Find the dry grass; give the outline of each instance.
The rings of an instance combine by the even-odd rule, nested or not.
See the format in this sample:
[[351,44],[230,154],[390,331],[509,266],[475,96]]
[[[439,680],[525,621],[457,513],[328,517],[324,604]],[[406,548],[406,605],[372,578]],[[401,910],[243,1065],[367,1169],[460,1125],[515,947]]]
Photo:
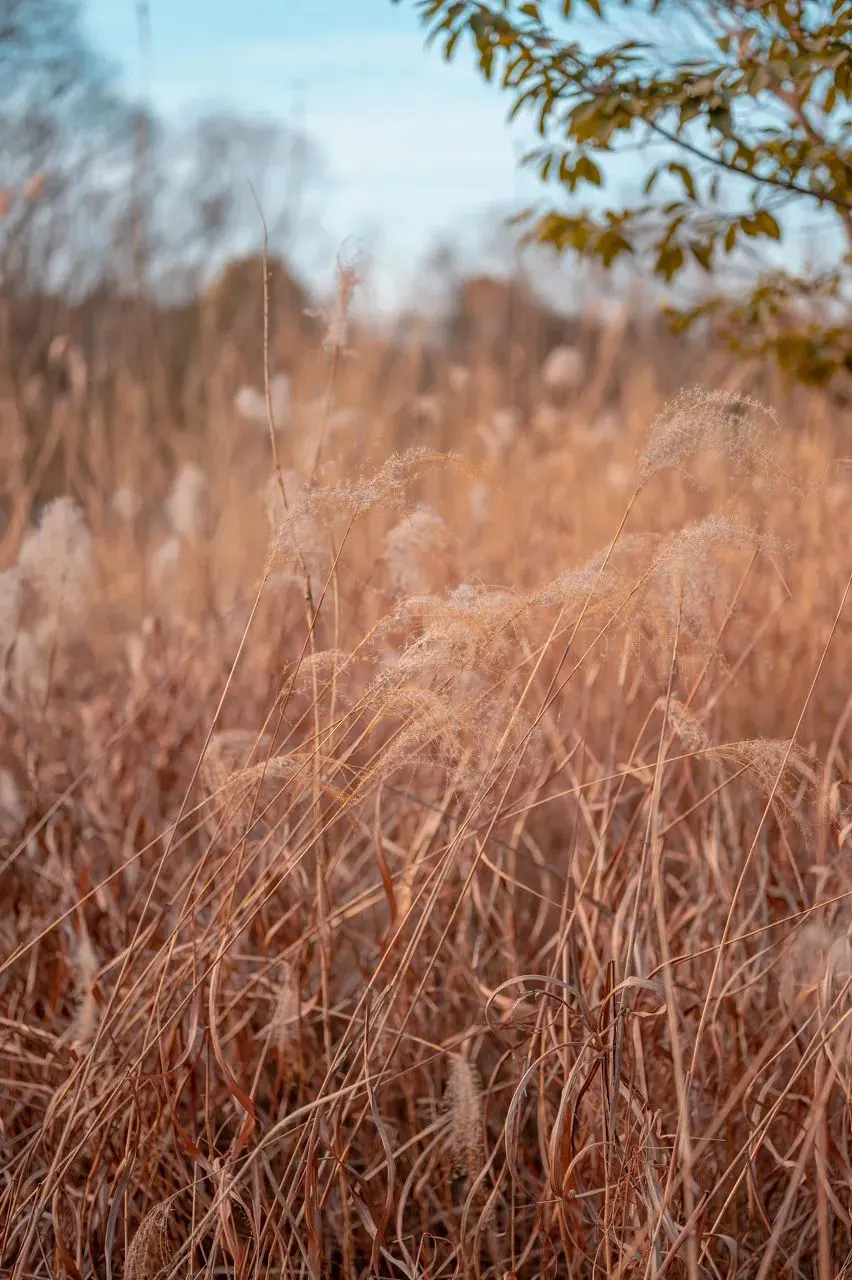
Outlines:
[[[736,370],[709,369],[719,388],[663,402],[649,354],[599,343],[600,364],[563,357],[525,375],[532,408],[519,419],[502,411],[499,363],[430,354],[430,376],[412,348],[384,361],[367,340],[342,359],[343,318],[331,314],[330,351],[306,351],[291,398],[256,393],[244,422],[214,368],[193,370],[205,409],[178,440],[167,420],[145,431],[144,386],[126,378],[110,407],[79,379],[43,412],[44,454],[10,470],[0,614],[3,681],[0,816],[0,1270],[9,1277],[517,1277],[836,1277],[852,1257],[850,731],[850,486],[835,459],[844,424],[825,399],[801,397],[771,415],[739,392]],[[26,529],[34,483],[52,467],[71,497]],[[23,423],[8,399],[2,449],[14,461]],[[284,413],[273,459],[259,404]]]

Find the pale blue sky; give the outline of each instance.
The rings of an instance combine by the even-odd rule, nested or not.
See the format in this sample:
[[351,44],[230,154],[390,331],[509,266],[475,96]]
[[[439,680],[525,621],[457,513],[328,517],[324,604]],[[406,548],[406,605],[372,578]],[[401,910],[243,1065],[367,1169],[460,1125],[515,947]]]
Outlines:
[[[436,49],[427,49],[410,2],[395,7],[389,0],[150,0],[152,47],[150,90],[155,107],[178,120],[202,105],[227,105],[247,113],[292,119],[295,102],[300,102],[306,128],[326,160],[328,197],[322,217],[329,244],[361,239],[377,247],[386,273],[412,269],[412,249],[423,250],[445,231],[459,231],[466,220],[488,209],[526,203],[536,190],[532,176],[517,170],[516,157],[532,137],[530,126],[506,127],[506,103],[497,90],[481,82],[463,51],[449,67]],[[143,85],[135,0],[83,0],[89,31],[106,54],[121,67],[132,90]]]
[[[530,121],[506,125],[506,98],[478,77],[469,49],[460,49],[453,64],[447,66],[437,48],[427,48],[410,0],[396,6],[388,0],[149,0],[153,56],[146,70],[140,52],[135,0],[81,0],[92,39],[121,70],[132,93],[149,88],[154,106],[166,117],[181,123],[205,107],[223,106],[253,116],[293,120],[296,107],[325,164],[325,175],[315,207],[321,210],[311,266],[327,262],[330,277],[337,248],[363,245],[375,262],[373,304],[394,306],[420,287],[418,266],[424,252],[440,239],[477,245],[487,238],[487,217],[533,202],[539,190],[530,171],[518,169],[517,158],[535,139]],[[616,199],[635,189],[638,170],[622,155],[609,171],[623,180],[608,193]]]

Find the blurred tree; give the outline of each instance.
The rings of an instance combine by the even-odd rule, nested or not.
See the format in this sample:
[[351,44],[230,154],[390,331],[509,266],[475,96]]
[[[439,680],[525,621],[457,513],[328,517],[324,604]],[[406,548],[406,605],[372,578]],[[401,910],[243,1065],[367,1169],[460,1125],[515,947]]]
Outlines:
[[[643,195],[627,205],[606,200],[604,191],[585,208],[550,207],[523,214],[531,235],[560,252],[570,249],[610,265],[629,257],[668,284],[715,272],[725,259],[738,266],[747,287],[710,292],[668,308],[672,323],[682,328],[711,315],[733,347],[747,354],[773,353],[784,370],[804,381],[827,384],[838,372],[852,373],[852,337],[844,294],[852,253],[852,0],[491,0],[408,0],[448,59],[468,41],[484,78],[498,82],[511,97],[510,116],[532,111],[542,142],[524,160],[570,196],[584,185],[605,189],[609,157],[628,154],[643,167]],[[810,210],[817,215],[817,231],[829,262],[823,269],[807,269],[793,242]],[[762,242],[776,246],[755,268],[746,265],[742,249]]]
[[0,0],[0,286],[6,294],[49,293],[80,296],[105,288],[128,295],[149,289],[154,297],[184,301],[207,286],[231,256],[255,252],[262,239],[258,201],[268,222],[271,251],[293,257],[305,247],[320,223],[316,197],[321,177],[321,163],[307,136],[297,125],[251,119],[221,110],[195,115],[189,122],[166,126],[150,108],[125,96],[109,64],[94,49],[82,24],[80,0]]
[[193,118],[184,129],[173,131],[166,141],[163,168],[169,179],[161,182],[156,219],[159,230],[160,256],[157,285],[178,294],[203,290],[220,272],[228,259],[257,251],[262,239],[261,208],[266,221],[271,251],[292,261],[304,251],[319,221],[315,200],[322,178],[321,161],[307,136],[298,128],[283,122],[247,117],[231,112],[211,111]]
[[133,160],[134,109],[115,88],[111,70],[89,44],[81,25],[77,0],[0,0],[0,188],[5,194],[0,229],[0,282],[6,291],[20,293],[72,285],[85,289],[91,282],[88,270],[94,257],[101,258],[99,246],[104,220],[116,206]]
[[[0,367],[21,383],[44,370],[49,343],[59,331],[72,334],[96,377],[123,367],[144,374],[148,389],[157,386],[154,369],[169,369],[162,395],[179,401],[182,367],[211,363],[214,352],[198,357],[205,335],[221,341],[226,318],[201,302],[230,259],[248,257],[256,266],[231,281],[229,319],[239,314],[241,331],[251,329],[251,341],[262,350],[262,272],[255,255],[262,241],[261,206],[268,226],[270,254],[290,261],[306,247],[320,224],[316,200],[322,168],[309,140],[299,127],[214,111],[166,126],[149,107],[130,99],[86,35],[79,0],[0,0]],[[283,264],[279,271],[294,287],[274,290],[273,328],[286,336],[290,322],[303,328],[305,300]],[[241,311],[234,301],[242,289]]]

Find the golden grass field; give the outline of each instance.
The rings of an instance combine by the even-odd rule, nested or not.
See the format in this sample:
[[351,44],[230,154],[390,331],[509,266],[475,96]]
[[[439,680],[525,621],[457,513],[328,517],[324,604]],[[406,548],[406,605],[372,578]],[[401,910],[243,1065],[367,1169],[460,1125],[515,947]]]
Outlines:
[[519,331],[511,351],[522,407],[513,413],[500,352],[426,348],[416,334],[392,348],[335,315],[292,359],[288,389],[255,332],[257,362],[244,384],[226,337],[209,338],[203,362],[184,371],[189,414],[172,422],[144,378],[119,369],[106,384],[71,343],[53,344],[61,391],[35,380],[3,399],[0,445],[7,484],[0,605],[3,670],[0,772],[0,1271],[8,1280],[183,1277],[678,1277],[824,1280],[852,1273],[851,940],[852,476],[841,463],[849,413],[822,393],[774,389],[771,409],[746,395],[758,374],[715,351],[666,349],[614,319],[544,363]]

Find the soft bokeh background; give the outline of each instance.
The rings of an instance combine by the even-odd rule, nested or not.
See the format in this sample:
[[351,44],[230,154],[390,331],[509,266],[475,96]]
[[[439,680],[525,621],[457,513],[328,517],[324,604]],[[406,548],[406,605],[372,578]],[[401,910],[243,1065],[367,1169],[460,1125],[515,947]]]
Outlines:
[[321,269],[320,256],[347,239],[378,249],[378,301],[386,307],[400,301],[400,291],[411,284],[412,252],[422,255],[441,234],[457,235],[468,220],[530,198],[535,186],[530,176],[517,174],[516,157],[532,138],[529,125],[506,129],[504,103],[463,65],[451,66],[424,47],[424,37],[411,6],[394,7],[386,0],[290,0],[282,4],[182,1],[149,4],[150,45],[134,5],[88,0],[85,9],[87,28],[133,90],[147,93],[153,106],[172,122],[211,106],[303,126],[322,161],[323,212],[315,244],[301,246],[313,270]]
[[[852,631],[847,597],[852,551],[848,405],[834,392],[788,387],[770,365],[737,357],[707,334],[673,337],[644,281],[606,278],[519,250],[489,210],[525,195],[499,101],[465,72],[424,53],[411,14],[372,0],[150,5],[150,51],[132,5],[87,5],[84,29],[119,63],[119,80],[106,79],[60,0],[15,0],[42,34],[28,49],[0,42],[0,92],[16,126],[1,134],[0,341],[0,1271],[14,1280],[181,1274],[251,1277],[516,1276],[685,1275],[683,1235],[694,1224],[704,1277],[750,1280],[782,1250],[791,1274],[829,1280],[850,1253]],[[251,182],[269,226],[265,260]]]

